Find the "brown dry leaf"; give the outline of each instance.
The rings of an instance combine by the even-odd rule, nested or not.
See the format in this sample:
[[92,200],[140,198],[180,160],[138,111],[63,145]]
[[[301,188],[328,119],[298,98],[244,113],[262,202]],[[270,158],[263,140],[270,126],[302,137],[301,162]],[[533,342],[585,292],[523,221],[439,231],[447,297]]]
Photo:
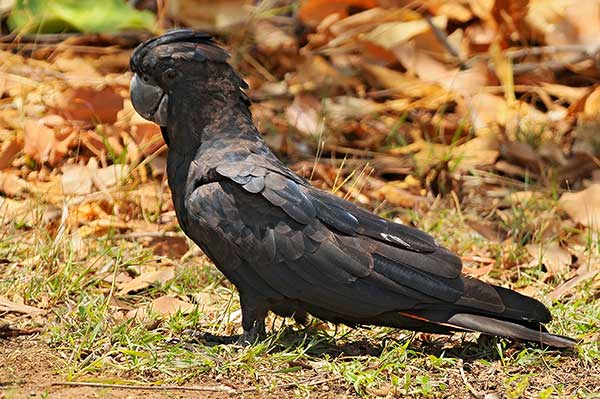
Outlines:
[[399,186],[404,182],[392,182],[387,183],[374,193],[375,197],[386,201],[395,206],[406,208],[413,208],[419,201],[423,201],[424,199]]
[[78,165],[65,165],[62,169],[61,183],[64,195],[84,195],[92,192],[92,171],[88,166]]
[[103,76],[91,65],[82,57],[74,57],[69,54],[60,54],[54,59],[53,64],[57,69],[64,73],[71,86],[89,86],[91,82],[92,84],[102,80]]
[[340,97],[327,98],[323,100],[323,106],[324,114],[333,121],[339,122],[347,119],[360,118],[372,114],[382,113],[388,111],[403,112],[412,108],[413,104],[407,98],[386,101],[385,103],[378,103],[374,101],[357,97],[345,96],[338,96]]
[[20,196],[25,193],[30,191],[28,182],[14,174],[0,171],[0,193],[12,197],[16,196]]
[[4,297],[0,296],[0,312],[8,312],[26,314],[31,314],[42,313],[45,312],[41,309],[34,307],[18,303],[13,302]]
[[151,303],[144,305],[135,309],[129,310],[126,315],[127,320],[134,318],[138,321],[145,322],[150,320],[150,316],[154,314],[162,318],[170,316],[178,312],[185,314],[191,313],[194,309],[195,305],[181,300],[173,296],[169,295],[170,296],[162,296],[153,300]]
[[488,68],[486,64],[482,62],[475,63],[472,68],[465,70],[459,70],[459,68],[451,67],[431,56],[428,51],[417,47],[412,43],[404,43],[394,47],[393,52],[408,72],[417,76],[424,82],[435,83],[449,91],[465,95],[481,93],[481,87],[488,85]]
[[[326,24],[322,24],[316,29],[320,31],[329,30],[335,37],[328,43],[328,47],[334,45],[336,41],[343,41],[350,38],[354,38],[356,34],[367,31],[384,22],[417,20],[423,17],[418,12],[405,8],[396,8],[394,9],[375,7],[352,15],[345,18],[333,21],[327,26],[323,26]],[[349,34],[344,38],[340,38],[346,31]]]
[[541,85],[544,91],[550,95],[554,96],[561,100],[564,100],[571,104],[575,103],[589,94],[590,89],[587,87],[573,87],[554,83],[542,82]]
[[90,122],[95,124],[102,123],[114,123],[117,119],[118,112],[123,108],[123,98],[120,94],[121,88],[109,86],[99,89],[88,87],[71,87],[63,91],[58,98],[53,110],[69,119]]
[[65,165],[62,169],[61,184],[64,195],[83,195],[91,193],[93,184],[98,190],[104,190],[117,184],[128,174],[128,167],[123,164],[116,164],[110,165],[104,168],[97,169],[97,163],[94,158],[90,158],[88,165]]
[[600,228],[600,184],[592,184],[588,189],[574,193],[564,193],[560,198],[559,202],[561,206],[570,217],[574,221],[586,227]]
[[0,146],[0,170],[7,168],[11,166],[12,162],[16,156],[23,148],[23,142],[14,138],[6,138],[2,137],[2,143]]
[[460,145],[455,147],[452,151],[453,158],[456,162],[456,171],[467,171],[474,168],[486,165],[491,165],[495,163],[499,155],[498,144],[495,139],[486,137],[476,137]]
[[55,165],[67,154],[68,150],[73,143],[77,133],[72,130],[56,129],[64,123],[64,119],[57,115],[49,115],[36,121],[29,119],[25,121],[24,128],[24,152],[37,162],[41,164],[48,163],[51,165]]
[[588,95],[586,99],[584,104],[582,113],[581,113],[580,117],[594,120],[598,118],[600,114],[600,84]]
[[293,53],[297,51],[298,47],[297,38],[289,34],[273,24],[272,22],[263,19],[256,22],[254,29],[254,40],[259,50],[266,54],[273,54],[279,52],[289,52]]
[[42,164],[48,161],[52,150],[56,142],[54,130],[37,121],[32,120],[28,120],[25,122],[24,133],[24,152],[33,158],[38,163]]
[[97,188],[101,190],[111,187],[117,184],[123,180],[128,173],[128,169],[127,165],[123,164],[115,164],[102,168],[93,170],[92,179]]
[[570,266],[572,263],[572,258],[571,254],[557,243],[554,242],[546,245],[528,244],[526,248],[532,258],[532,265],[536,265],[543,264],[551,275],[560,275],[568,271]]
[[132,292],[138,291],[149,287],[153,284],[158,283],[164,283],[174,278],[175,275],[174,268],[170,267],[154,271],[147,272],[142,274],[138,276],[132,280],[119,285],[119,294],[123,295]]
[[494,263],[489,263],[489,264],[479,267],[463,267],[463,273],[464,273],[472,277],[479,278],[480,278],[487,275],[492,271],[494,267]]
[[318,89],[321,90],[325,87],[331,86],[336,87],[358,86],[362,83],[355,77],[350,77],[343,74],[335,68],[324,58],[320,56],[308,56],[303,58],[303,62],[297,67],[296,72],[291,75],[287,82],[290,94],[296,94],[305,91],[309,91]]
[[252,7],[254,2],[250,0],[171,0],[167,3],[168,7],[168,12],[171,17],[187,26],[199,29],[214,31],[215,29],[219,30],[237,24],[247,22],[252,13]]
[[155,182],[148,182],[150,183],[143,184],[139,186],[133,191],[131,193],[132,198],[134,198],[136,203],[142,208],[145,213],[152,213],[156,214],[160,213],[163,204],[168,201],[168,196],[160,184]]
[[429,2],[428,6],[430,10],[435,15],[442,15],[448,18],[464,23],[468,21],[473,18],[473,14],[471,10],[466,6],[456,1],[438,0],[434,2]]
[[401,96],[416,98],[421,98],[440,94],[440,92],[446,92],[436,83],[430,83],[397,71],[382,66],[371,64],[367,64],[362,66],[377,79],[384,88],[393,90],[393,94]]
[[551,301],[553,301],[561,299],[572,294],[574,290],[578,285],[582,283],[593,279],[600,273],[600,269],[596,269],[585,272],[579,273],[576,276],[569,280],[556,287],[553,291],[546,295],[546,298]]
[[29,220],[31,217],[31,210],[29,209],[29,205],[27,201],[19,201],[8,198],[0,197],[0,223],[4,224],[16,222],[24,220]]
[[500,151],[504,159],[508,161],[516,164],[532,171],[538,173],[543,169],[543,161],[538,152],[534,151],[532,147],[527,143],[519,141],[510,141],[502,144],[500,147]]
[[486,239],[493,242],[503,242],[506,238],[506,232],[502,230],[498,223],[491,223],[493,222],[477,219],[474,220],[470,219],[466,221],[473,230]]
[[503,126],[506,122],[509,112],[508,107],[505,100],[498,96],[487,93],[480,93],[466,98],[464,102],[459,102],[458,107],[461,115],[470,115],[474,129],[478,131],[497,125]]
[[[583,44],[598,45],[600,34],[600,3],[596,0],[579,0],[575,1],[555,0],[536,0],[530,2],[527,12],[526,20],[529,26],[545,39],[547,45]],[[562,53],[553,54],[553,58],[562,59],[568,59],[574,57],[573,53],[560,54]]]
[[299,131],[308,135],[317,137],[323,132],[324,126],[323,118],[321,115],[321,102],[313,96],[309,95],[296,95],[293,102],[286,110],[286,116],[289,124],[299,130]]
[[[361,35],[361,39],[370,41],[386,49],[393,49],[400,44],[404,43],[416,36],[430,31],[430,27],[428,23],[424,18],[419,20],[400,22],[390,22],[377,25],[374,29],[367,33]],[[432,18],[433,24],[441,30],[445,31],[447,24],[447,17],[441,15]]]
[[298,17],[305,23],[312,26],[317,26],[326,16],[333,14],[337,14],[342,18],[347,17],[349,8],[357,9],[358,8],[367,9],[375,7],[378,5],[376,0],[304,0],[298,12]]

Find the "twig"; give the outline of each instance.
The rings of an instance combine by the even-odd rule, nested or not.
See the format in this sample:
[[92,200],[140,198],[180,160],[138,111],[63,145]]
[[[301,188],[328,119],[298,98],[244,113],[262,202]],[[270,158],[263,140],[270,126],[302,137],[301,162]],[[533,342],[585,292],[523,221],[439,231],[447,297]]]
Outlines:
[[584,54],[582,54],[567,61],[563,61],[551,60],[541,62],[523,63],[513,65],[513,74],[522,74],[530,72],[535,70],[542,69],[553,71],[559,71],[566,68],[567,66],[578,63],[587,59],[591,57]]
[[[547,46],[532,47],[517,49],[503,51],[503,56],[511,59],[539,55],[549,55],[568,52],[581,53],[585,54],[588,56],[592,56],[600,51],[600,45],[595,45],[593,46],[581,44],[569,45]],[[491,54],[480,54],[472,57],[465,62],[470,66],[476,61],[482,59],[491,59]]]
[[426,13],[425,18],[427,22],[437,39],[448,52],[454,57],[458,60],[460,68],[461,70],[467,69],[467,66],[462,58],[459,53],[449,41],[447,36],[445,32],[441,30],[438,26],[434,24],[432,17]]
[[191,391],[214,392],[219,392],[236,393],[241,391],[227,386],[194,386],[158,385],[140,385],[118,384],[87,382],[67,382],[54,382],[50,385],[55,386],[96,387],[99,388],[125,389],[136,390],[178,390]]
[[[549,55],[561,53],[579,53],[576,57],[565,61],[549,60],[540,62],[522,63],[513,65],[513,73],[518,74],[526,73],[541,68],[555,71],[563,69],[571,64],[577,63],[586,59],[591,58],[600,52],[600,45],[589,46],[591,45],[576,44],[578,45],[545,46],[525,48],[513,50],[506,50],[501,54],[509,59],[513,59],[531,56]],[[474,63],[480,60],[491,60],[491,54],[480,54],[472,57],[465,61],[466,68],[472,67]]]
[[147,238],[151,238],[174,237],[182,237],[182,234],[175,232],[168,232],[154,231],[152,232],[135,232],[120,234],[113,235],[111,239],[128,239]]
[[167,385],[140,385],[118,384],[87,382],[53,382],[51,386],[82,386],[104,388],[142,390],[176,390],[206,392],[224,392],[232,394],[239,394],[264,390],[274,389],[285,389],[300,385],[315,386],[323,384],[341,379],[341,375],[331,378],[315,380],[314,378],[292,383],[278,384],[273,386],[269,386],[238,388],[234,388],[227,386],[189,386]]
[[464,384],[471,393],[471,394],[477,398],[479,398],[483,397],[483,394],[475,389],[468,381],[465,375],[464,368],[463,369],[462,359],[460,362],[460,369],[459,367],[460,374]]

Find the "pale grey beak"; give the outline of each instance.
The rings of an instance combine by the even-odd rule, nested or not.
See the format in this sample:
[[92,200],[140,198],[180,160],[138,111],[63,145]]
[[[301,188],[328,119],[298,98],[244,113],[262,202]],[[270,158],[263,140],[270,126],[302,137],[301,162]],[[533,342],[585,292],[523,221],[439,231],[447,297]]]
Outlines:
[[161,126],[167,126],[168,95],[160,88],[146,83],[135,74],[131,81],[130,90],[131,100],[135,109],[143,118],[154,122]]

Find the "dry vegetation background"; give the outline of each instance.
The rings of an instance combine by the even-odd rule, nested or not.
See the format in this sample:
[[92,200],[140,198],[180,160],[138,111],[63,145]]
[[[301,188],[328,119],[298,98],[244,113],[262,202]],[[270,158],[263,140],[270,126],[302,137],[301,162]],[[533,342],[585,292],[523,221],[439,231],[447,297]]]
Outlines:
[[[191,329],[218,335],[235,333],[241,316],[231,287],[181,233],[176,222],[165,175],[166,149],[158,128],[135,114],[129,100],[129,55],[133,46],[152,34],[144,30],[123,33],[35,34],[40,24],[24,25],[18,34],[0,38],[0,364],[9,365],[0,375],[0,398],[32,389],[61,396],[75,394],[48,384],[63,380],[133,383],[195,383],[214,386],[215,395],[274,389],[291,396],[320,395],[436,396],[591,397],[598,392],[600,261],[600,6],[599,0],[461,0],[439,1],[365,0],[243,1],[174,0],[136,3],[158,13],[156,27],[191,26],[213,32],[232,54],[232,62],[249,82],[255,120],[271,147],[297,171],[319,187],[329,189],[387,217],[425,229],[463,258],[466,273],[542,299],[558,316],[551,329],[585,342],[570,356],[495,341],[453,351],[447,365],[445,351],[459,342],[425,334],[414,336],[387,329],[354,332],[316,323],[299,343],[288,337],[282,320],[273,321],[279,335],[258,350],[211,349],[205,340],[188,344]],[[336,348],[314,355],[310,342],[324,343]],[[23,374],[20,370],[37,366],[47,373]],[[463,368],[471,357],[488,359]],[[389,350],[382,338],[400,341]],[[416,370],[396,369],[398,364],[413,364]],[[408,353],[404,342],[419,350]],[[523,351],[534,360],[523,362]]]

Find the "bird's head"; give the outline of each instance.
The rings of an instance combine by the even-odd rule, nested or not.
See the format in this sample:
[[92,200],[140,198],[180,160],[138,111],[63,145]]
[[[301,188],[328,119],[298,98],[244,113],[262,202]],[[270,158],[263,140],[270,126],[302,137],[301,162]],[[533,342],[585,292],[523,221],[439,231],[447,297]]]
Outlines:
[[150,39],[142,43],[133,51],[130,62],[131,69],[134,73],[131,83],[130,93],[133,106],[141,116],[163,127],[167,127],[169,118],[169,104],[176,95],[182,101],[186,95],[193,95],[206,102],[216,98],[224,101],[230,98],[238,99],[245,96],[242,89],[247,87],[245,83],[227,62],[229,54],[215,42],[209,34],[188,29],[182,29],[169,32],[161,36]]

